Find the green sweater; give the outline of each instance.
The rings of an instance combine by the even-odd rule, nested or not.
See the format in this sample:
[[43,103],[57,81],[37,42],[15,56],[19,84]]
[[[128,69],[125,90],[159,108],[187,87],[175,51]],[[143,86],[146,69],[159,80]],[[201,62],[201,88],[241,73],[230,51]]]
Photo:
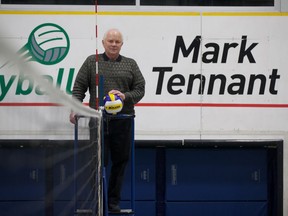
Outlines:
[[[143,97],[145,93],[145,81],[143,76],[135,60],[120,55],[115,61],[109,59],[105,53],[98,56],[98,71],[100,76],[103,76],[104,82],[104,87],[102,87],[103,91],[102,96],[106,95],[109,91],[113,89],[118,90],[125,94],[124,106],[121,113],[126,114],[135,114],[134,105],[140,101]],[[85,60],[78,73],[76,77],[72,93],[72,96],[76,98],[82,102],[86,95],[87,90],[89,90],[90,97],[89,101],[89,105],[92,109],[96,107],[96,55],[91,55]],[[101,87],[99,87],[99,91],[101,91]],[[99,98],[99,100],[103,100],[103,98]]]

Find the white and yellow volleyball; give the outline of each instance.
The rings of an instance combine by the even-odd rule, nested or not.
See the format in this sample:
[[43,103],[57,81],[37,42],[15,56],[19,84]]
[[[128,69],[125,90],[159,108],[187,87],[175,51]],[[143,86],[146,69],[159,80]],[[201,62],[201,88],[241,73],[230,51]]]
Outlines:
[[118,96],[113,94],[109,94],[104,97],[104,107],[105,111],[109,114],[116,114],[121,111],[123,107],[123,103],[122,99]]

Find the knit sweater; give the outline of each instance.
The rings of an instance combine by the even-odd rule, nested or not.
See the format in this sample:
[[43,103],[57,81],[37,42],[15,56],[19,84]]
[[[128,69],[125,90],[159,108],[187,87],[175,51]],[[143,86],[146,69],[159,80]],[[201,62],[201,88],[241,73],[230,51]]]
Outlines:
[[[121,113],[126,114],[135,114],[134,105],[140,101],[143,97],[145,93],[145,81],[143,76],[135,60],[126,57],[121,55],[115,60],[110,60],[105,53],[98,56],[98,71],[99,75],[103,77],[104,81],[104,85],[102,95],[106,95],[111,89],[118,90],[125,94],[125,99],[123,105],[124,105]],[[73,87],[72,96],[81,101],[82,102],[86,95],[87,90],[89,90],[90,97],[89,101],[89,105],[92,109],[96,107],[96,55],[91,55],[85,60],[78,73],[76,77],[75,82]],[[99,98],[100,101],[104,98]],[[101,91],[100,87],[98,91]]]

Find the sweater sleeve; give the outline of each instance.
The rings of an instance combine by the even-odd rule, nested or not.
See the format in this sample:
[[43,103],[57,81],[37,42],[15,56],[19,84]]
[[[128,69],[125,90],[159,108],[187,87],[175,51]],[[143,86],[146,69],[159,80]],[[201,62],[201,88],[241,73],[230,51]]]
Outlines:
[[131,86],[130,91],[126,92],[125,95],[126,100],[133,103],[134,104],[138,103],[144,96],[145,94],[145,80],[135,60],[132,60],[132,61],[133,81]]
[[89,62],[88,58],[87,58],[82,65],[76,77],[73,88],[72,92],[72,96],[82,102],[83,102],[84,99],[86,95],[87,90],[89,86],[89,69],[88,71],[89,66]]

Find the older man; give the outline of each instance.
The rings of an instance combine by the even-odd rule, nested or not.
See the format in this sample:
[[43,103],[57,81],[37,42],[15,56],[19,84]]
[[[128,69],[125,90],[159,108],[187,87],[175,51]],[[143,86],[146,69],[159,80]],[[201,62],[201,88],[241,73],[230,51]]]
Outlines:
[[[104,35],[102,42],[105,52],[98,56],[98,67],[99,75],[103,76],[104,80],[103,95],[110,93],[117,95],[123,100],[123,108],[120,113],[124,114],[135,115],[134,105],[142,99],[145,93],[145,80],[135,60],[119,55],[123,44],[123,37],[120,31],[116,29],[109,29]],[[105,149],[109,149],[112,163],[109,181],[108,192],[108,209],[112,212],[119,212],[120,208],[119,204],[123,179],[126,165],[129,159],[131,143],[131,119],[112,119],[114,118],[104,121],[104,135]],[[89,107],[96,108],[96,62],[96,56],[91,54],[85,61],[77,74],[73,89],[72,96],[83,102],[86,92],[89,91],[90,96],[89,103]],[[90,139],[95,141],[95,129],[93,130],[96,122],[90,121]],[[71,112],[70,117],[70,122],[75,123],[75,113]]]

